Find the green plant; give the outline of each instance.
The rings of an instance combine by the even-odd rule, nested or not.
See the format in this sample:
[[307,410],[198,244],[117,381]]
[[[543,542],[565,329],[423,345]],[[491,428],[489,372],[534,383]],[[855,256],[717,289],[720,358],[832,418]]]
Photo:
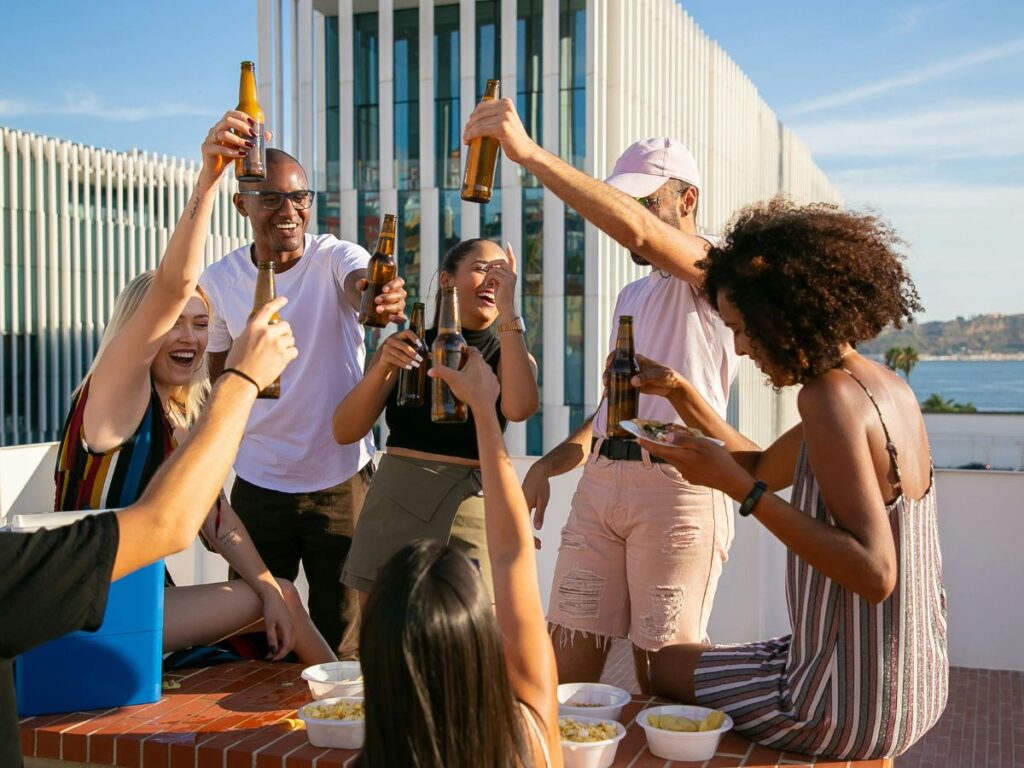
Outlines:
[[955,399],[948,399],[944,398],[938,394],[933,393],[922,404],[922,411],[926,413],[976,413],[977,410],[973,403],[957,403]]

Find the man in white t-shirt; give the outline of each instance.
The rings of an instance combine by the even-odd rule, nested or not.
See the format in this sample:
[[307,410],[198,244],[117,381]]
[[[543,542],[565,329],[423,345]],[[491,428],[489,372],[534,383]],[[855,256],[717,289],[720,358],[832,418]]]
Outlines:
[[[540,529],[550,492],[549,478],[585,464],[562,535],[548,610],[561,682],[599,681],[612,638],[630,639],[641,687],[649,691],[648,655],[675,643],[704,641],[716,586],[732,539],[732,507],[723,493],[689,484],[674,468],[651,457],[636,441],[607,437],[607,405],[603,402],[594,416],[531,467],[524,481],[524,492]],[[696,214],[701,184],[696,161],[685,146],[669,138],[652,138],[632,144],[618,160],[610,178],[602,184],[537,146],[528,136],[508,99],[479,105],[464,130],[464,140],[486,135],[498,138],[506,154],[587,219],[629,249],[636,264],[652,265],[651,275],[627,285],[619,294],[613,322],[621,315],[632,315],[636,353],[680,372],[724,417],[737,362],[731,333],[700,291],[703,274],[696,265],[711,244],[697,234]],[[677,423],[681,421],[666,398],[640,395],[638,417]],[[614,326],[609,351],[615,346]]]
[[[362,326],[356,321],[369,255],[363,247],[326,235],[305,234],[313,198],[304,170],[294,158],[278,149],[267,150],[267,177],[260,183],[242,183],[234,200],[237,210],[251,220],[255,242],[229,253],[206,270],[199,281],[213,308],[208,347],[211,379],[219,377],[233,340],[242,333],[252,309],[258,261],[273,260],[276,266],[276,293],[290,300],[280,314],[292,327],[299,356],[282,376],[280,399],[256,401],[234,467],[237,476],[230,500],[270,571],[279,578],[296,579],[301,561],[309,586],[308,613],[340,658],[355,658],[358,648],[358,604],[356,594],[341,584],[340,576],[372,470],[374,447],[371,434],[353,445],[338,445],[331,434],[331,412],[362,377],[365,352]],[[395,322],[404,321],[404,280],[396,278],[378,300],[379,310]]]

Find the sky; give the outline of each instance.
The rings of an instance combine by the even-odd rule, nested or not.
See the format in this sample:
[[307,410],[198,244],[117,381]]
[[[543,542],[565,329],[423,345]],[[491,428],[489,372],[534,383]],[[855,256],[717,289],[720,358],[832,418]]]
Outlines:
[[[861,1],[853,4],[834,0],[686,0],[681,4],[744,70],[779,117],[805,141],[850,208],[870,207],[892,221],[907,243],[908,263],[925,305],[922,321],[993,312],[1024,313],[1024,8],[1024,3],[1007,0]],[[219,115],[236,103],[238,63],[256,55],[255,0],[177,0],[170,2],[40,0],[7,4],[0,36],[5,65],[0,68],[0,124],[116,150],[136,148],[197,159],[199,143]]]

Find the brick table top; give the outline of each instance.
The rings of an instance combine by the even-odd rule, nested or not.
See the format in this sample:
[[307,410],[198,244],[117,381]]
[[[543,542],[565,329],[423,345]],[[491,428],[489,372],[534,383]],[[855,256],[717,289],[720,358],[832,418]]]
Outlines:
[[[296,708],[312,700],[307,686],[300,676],[302,665],[242,662],[166,675],[164,696],[158,703],[120,709],[28,718],[21,721],[22,750],[28,767],[52,765],[55,760],[74,766],[122,766],[129,768],[336,768],[349,765],[356,753],[312,747],[301,728],[294,730],[288,720],[295,718]],[[734,733],[727,733],[715,758],[702,764],[708,768],[752,768],[812,766],[823,768],[892,768],[892,761],[816,762],[804,756],[777,752],[754,744]],[[620,744],[614,767],[646,768],[702,765],[698,763],[669,763],[650,754],[643,729],[634,723],[635,714],[655,701],[638,695],[624,708],[621,719],[627,726],[627,735]]]

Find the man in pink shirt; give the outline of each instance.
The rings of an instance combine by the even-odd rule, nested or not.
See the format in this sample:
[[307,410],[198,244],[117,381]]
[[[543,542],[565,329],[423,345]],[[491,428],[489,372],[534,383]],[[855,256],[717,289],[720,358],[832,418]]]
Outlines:
[[[648,654],[670,644],[705,641],[712,601],[733,534],[731,505],[722,493],[690,484],[673,468],[652,457],[634,441],[607,437],[607,407],[603,401],[597,412],[576,431],[533,465],[524,482],[524,492],[540,529],[549,497],[549,478],[585,465],[561,538],[548,612],[561,682],[598,681],[601,675],[612,638],[628,638],[633,645],[638,681],[648,690]],[[670,367],[689,380],[724,418],[737,362],[731,333],[699,290],[703,275],[696,266],[711,244],[698,234],[695,219],[702,184],[694,157],[681,143],[664,137],[635,142],[619,159],[605,184],[589,177],[536,145],[526,134],[510,100],[481,103],[468,123],[463,137],[496,136],[509,158],[523,166],[570,206],[629,250],[635,263],[652,266],[650,275],[626,286],[618,296],[613,323],[622,315],[632,315],[636,353]],[[677,423],[681,421],[666,398],[640,395],[639,417]]]

